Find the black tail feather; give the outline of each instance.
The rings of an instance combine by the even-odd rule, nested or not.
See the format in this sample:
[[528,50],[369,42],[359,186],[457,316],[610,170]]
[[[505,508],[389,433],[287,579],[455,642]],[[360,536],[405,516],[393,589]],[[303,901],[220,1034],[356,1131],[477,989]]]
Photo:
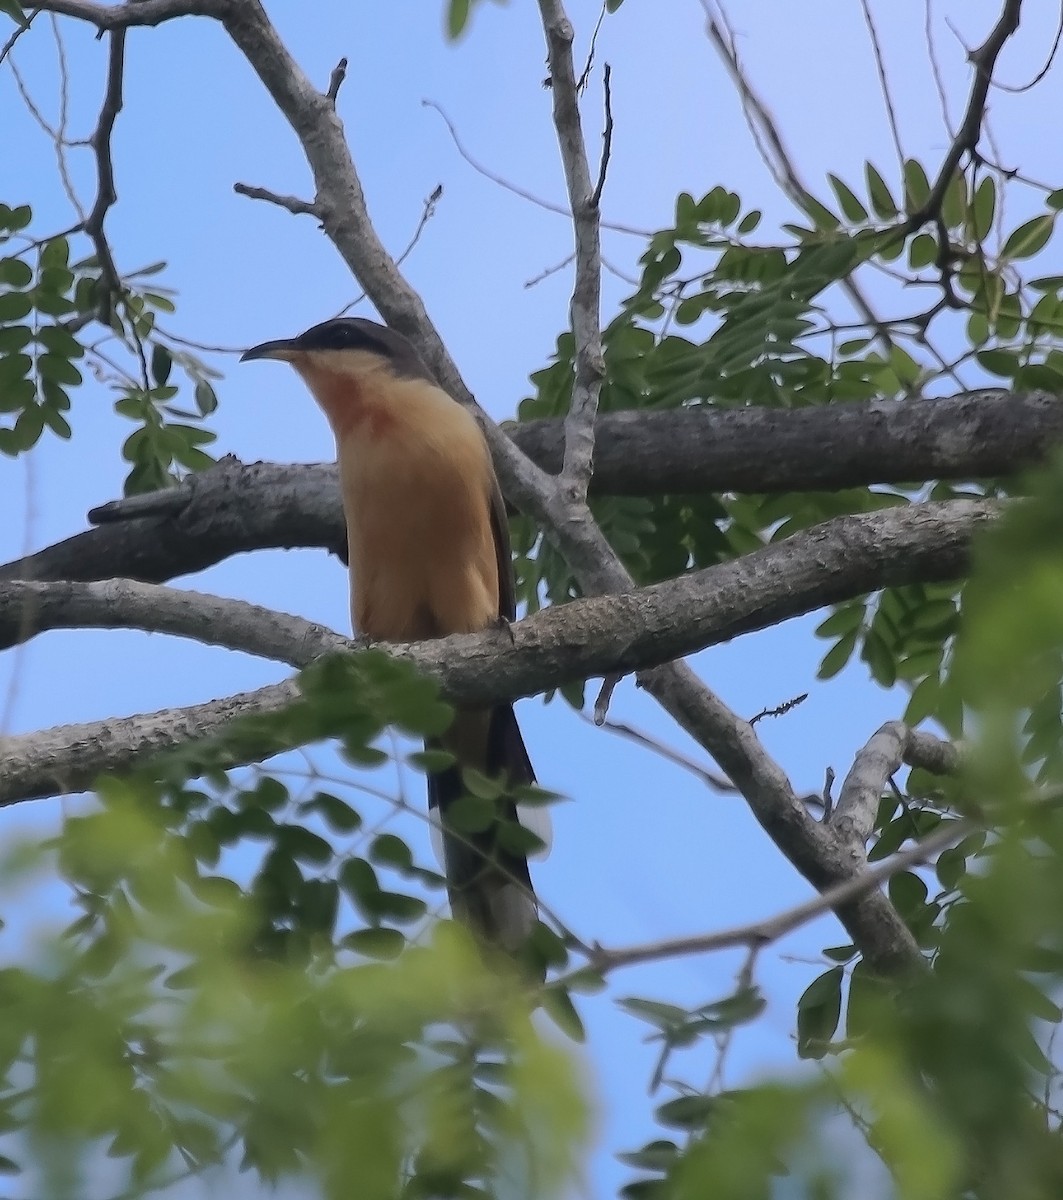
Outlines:
[[512,851],[500,842],[499,831],[504,824],[518,822],[515,802],[506,795],[499,799],[496,819],[482,829],[471,831],[448,826],[448,809],[467,792],[462,779],[461,766],[471,766],[492,777],[504,774],[510,785],[527,785],[536,780],[511,704],[495,706],[490,713],[485,762],[457,764],[428,776],[429,807],[438,811],[443,833],[444,861],[452,913],[488,944],[514,952],[523,944],[538,918],[526,855]]

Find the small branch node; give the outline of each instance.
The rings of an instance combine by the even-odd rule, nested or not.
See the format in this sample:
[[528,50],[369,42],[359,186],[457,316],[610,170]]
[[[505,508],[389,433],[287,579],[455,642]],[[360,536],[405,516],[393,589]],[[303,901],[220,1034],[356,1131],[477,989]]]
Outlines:
[[327,99],[335,106],[339,91],[346,77],[349,59],[342,57],[331,73],[327,90],[325,94]]

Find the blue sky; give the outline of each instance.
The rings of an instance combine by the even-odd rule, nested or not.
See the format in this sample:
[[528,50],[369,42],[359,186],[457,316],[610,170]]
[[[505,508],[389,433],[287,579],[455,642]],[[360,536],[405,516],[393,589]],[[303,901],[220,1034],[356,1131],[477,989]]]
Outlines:
[[[480,403],[498,420],[511,416],[567,321],[568,269],[524,286],[571,251],[569,223],[481,177],[461,159],[430,99],[446,110],[471,154],[508,181],[556,203],[564,196],[535,5],[482,3],[461,42],[445,42],[440,3],[321,0],[311,7],[279,2],[267,7],[308,76],[324,87],[340,54],[351,62],[338,103],[380,234],[395,254],[409,241],[427,195],[440,183],[444,195],[405,267]],[[106,225],[123,270],[166,258],[179,309],[165,326],[192,339],[236,348],[297,332],[346,305],[360,291],[312,220],[232,194],[237,180],[310,198],[308,173],[293,135],[223,31],[202,19],[188,19],[129,34],[126,103],[113,135],[119,201]],[[740,800],[709,793],[685,771],[581,721],[560,702],[524,701],[519,713],[542,783],[572,798],[555,809],[556,850],[535,874],[541,895],[585,938],[618,945],[708,930],[775,912],[807,897],[809,889],[765,838]],[[731,84],[703,33],[704,15],[697,0],[629,0],[601,27],[596,62],[611,63],[616,130],[603,208],[607,219],[651,230],[668,224],[679,190],[699,196],[720,182],[766,213],[763,234],[794,215],[756,155]],[[824,197],[827,170],[858,186],[867,158],[893,183],[899,174],[860,5],[746,0],[732,14],[745,67],[780,124],[807,182]],[[285,668],[155,634],[54,633],[0,659],[0,707],[8,732],[199,701],[284,678]],[[827,765],[843,775],[857,747],[904,703],[870,684],[859,664],[826,684],[814,680],[821,651],[809,618],[697,655],[696,666],[731,706],[746,716],[808,691],[810,699],[782,720],[760,724],[763,738],[802,792],[820,791]],[[0,529],[0,561],[76,533],[89,507],[121,494],[120,446],[130,427],[113,413],[109,390],[90,379],[75,397],[72,443],[46,437],[28,459],[0,462],[6,521]],[[293,374],[212,355],[221,370],[216,450],[248,460],[322,461],[334,454],[329,429]],[[643,1030],[602,996],[582,1004],[591,1037],[583,1058],[601,1116],[587,1194],[609,1195],[628,1174],[610,1155],[642,1143],[651,1133],[646,1085],[653,1056]],[[757,972],[770,1004],[760,1023],[737,1036],[726,1069],[731,1085],[793,1068],[794,1003],[815,973],[819,948],[844,940],[828,917],[765,952]],[[241,556],[183,584],[276,607],[347,630],[347,596],[343,566],[314,551]],[[923,6],[873,0],[905,149],[932,169],[949,143],[925,47]],[[35,204],[34,232],[69,225],[50,144],[26,115],[8,70],[2,69],[0,91],[5,141],[17,147],[18,176],[2,170],[4,200]],[[1063,161],[1041,115],[1063,111],[1063,76],[1057,68],[1030,95],[993,94],[991,123],[1006,163],[1058,182]],[[719,955],[618,973],[613,992],[695,1003],[727,995],[740,958]],[[969,45],[979,42],[999,11],[984,0],[938,0],[933,25],[955,121],[967,93],[963,49],[944,23],[948,16]],[[105,53],[89,31],[63,21],[74,137],[90,132],[102,87]],[[1001,77],[1021,84],[1035,73],[1052,44],[1055,15],[1040,5],[1001,58]],[[43,17],[14,57],[45,113],[55,107],[55,46]],[[626,682],[615,694],[611,713],[700,758],[696,749]],[[9,830],[50,825],[63,806],[48,800],[5,815]],[[643,245],[636,237],[606,233],[608,260],[630,272]],[[601,76],[595,75],[583,106],[588,145],[598,155]],[[599,7],[589,0],[569,4],[582,57]],[[93,164],[85,151],[73,159],[75,182],[91,204]],[[625,287],[607,273],[604,285],[606,321]]]

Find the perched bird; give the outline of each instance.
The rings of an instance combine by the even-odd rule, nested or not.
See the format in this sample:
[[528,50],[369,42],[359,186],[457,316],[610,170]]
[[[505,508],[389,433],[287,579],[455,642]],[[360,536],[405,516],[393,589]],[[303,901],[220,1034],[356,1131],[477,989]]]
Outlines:
[[[334,434],[348,537],[352,620],[355,631],[375,641],[406,642],[480,631],[515,617],[514,583],[505,506],[483,433],[472,414],[443,390],[407,339],[382,325],[361,318],[338,318],[319,324],[294,338],[267,342],[246,351],[240,360],[270,359],[288,362],[295,368],[326,415]],[[526,856],[501,844],[499,823],[517,822],[513,800],[501,800],[497,821],[481,832],[467,833],[448,827],[448,808],[465,793],[460,768],[471,767],[490,776],[505,775],[510,785],[530,784],[535,777],[511,704],[460,711],[440,743],[458,764],[428,776],[429,806],[437,812],[443,831],[443,855],[452,912],[487,943],[510,951],[519,948],[535,924],[537,913]]]

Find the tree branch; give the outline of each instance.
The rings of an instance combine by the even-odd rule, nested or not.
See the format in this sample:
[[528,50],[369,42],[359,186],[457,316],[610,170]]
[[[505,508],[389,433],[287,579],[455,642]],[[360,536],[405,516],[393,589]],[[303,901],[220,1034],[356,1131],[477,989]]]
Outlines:
[[[939,578],[963,567],[972,535],[999,506],[960,501],[837,519],[739,560],[625,595],[602,596],[553,607],[511,627],[512,638],[496,630],[393,649],[439,683],[445,696],[456,703],[485,704],[532,694],[573,679],[654,664],[817,607],[841,592],[904,582],[931,563]],[[66,584],[21,584],[0,589],[0,630],[22,636],[27,596],[53,615],[51,628],[75,623],[60,614],[77,610],[79,622],[201,632],[206,614],[199,601],[210,602],[213,640],[302,665],[322,651],[351,643],[298,618],[265,612],[265,634],[259,629],[261,609],[243,603],[121,583],[117,588]],[[1,739],[5,778],[0,781],[0,805],[57,792],[83,791],[102,770],[124,770],[153,753],[222,731],[228,718],[275,710],[283,701],[275,687],[203,706]],[[711,751],[743,792],[760,822],[776,840],[785,840],[792,860],[816,888],[829,887],[852,872],[851,857],[842,853],[835,831],[812,822],[775,763],[746,751],[753,728],[732,715],[726,729],[735,746],[717,734]],[[846,925],[869,959],[886,971],[911,958],[913,944],[886,901],[871,896]],[[691,706],[679,710],[681,724],[703,731],[701,710]],[[242,762],[253,762],[279,748],[248,743]],[[925,765],[931,753],[928,742],[919,751]],[[282,695],[295,698],[294,683]],[[708,714],[720,726],[720,711]]]
[[322,654],[351,648],[350,640],[319,625],[248,602],[123,579],[112,579],[101,582],[39,582],[17,581],[0,583],[0,651],[49,630],[78,628],[133,629],[174,635],[303,667]]
[[231,0],[128,0],[124,3],[113,5],[95,3],[90,0],[34,0],[33,9],[71,17],[93,24],[101,33],[137,26],[156,26],[166,21],[190,15],[219,16]]
[[997,59],[1003,47],[1019,26],[1022,0],[1005,0],[1000,16],[983,45],[970,54],[970,62],[975,72],[966,108],[959,128],[944,158],[926,201],[909,219],[907,227],[914,230],[939,213],[946,192],[964,153],[975,155],[982,131],[988,93]]
[[[982,392],[935,400],[843,405],[799,410],[750,409],[598,414],[593,489],[596,493],[642,495],[731,491],[761,493],[842,488],[937,479],[962,480],[1009,475],[1044,460],[1063,439],[1063,403],[1047,393]],[[0,578],[81,579],[123,577],[158,582],[205,568],[236,553],[266,548],[315,547],[346,557],[345,535],[334,466],[243,465],[230,457],[174,488],[112,502],[90,512],[93,522],[119,522],[71,538],[20,561],[0,566]],[[517,445],[548,471],[561,469],[563,425],[557,421],[533,421],[507,430]]]
[[592,181],[581,124],[572,49],[574,31],[560,0],[538,0],[547,46],[555,129],[565,175],[575,239],[575,280],[570,303],[570,319],[576,345],[575,374],[569,411],[565,419],[565,444],[560,486],[572,503],[584,504],[592,468],[595,417],[605,371],[600,324],[601,255],[598,198],[600,193]]
[[830,824],[841,840],[851,846],[861,857],[872,831],[882,796],[889,780],[903,764],[922,765],[939,774],[952,773],[958,767],[959,753],[955,746],[925,733],[917,734],[901,721],[890,721],[883,725],[857,754],[842,787]]
[[927,862],[933,855],[957,842],[975,827],[972,821],[960,819],[941,826],[922,840],[875,866],[845,879],[806,901],[770,918],[703,935],[665,940],[629,947],[612,949],[597,947],[591,957],[590,967],[602,973],[642,963],[745,946],[751,949],[759,949],[776,941],[832,909],[841,908],[872,893],[894,876],[916,865]]

